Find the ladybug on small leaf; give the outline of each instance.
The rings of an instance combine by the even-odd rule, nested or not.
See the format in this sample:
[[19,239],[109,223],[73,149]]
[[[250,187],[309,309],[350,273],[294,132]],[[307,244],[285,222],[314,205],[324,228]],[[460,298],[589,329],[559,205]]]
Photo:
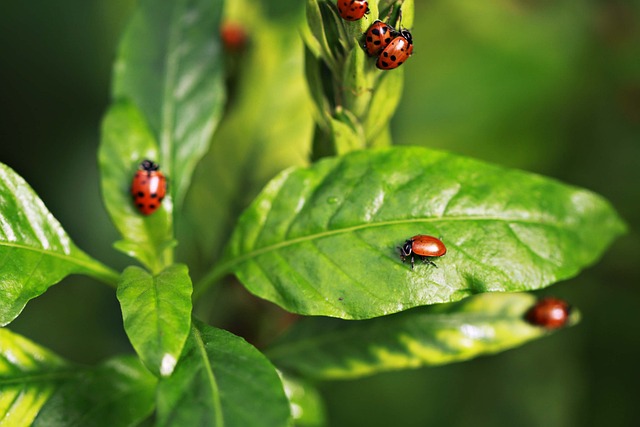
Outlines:
[[144,215],[149,215],[156,211],[160,206],[166,194],[167,183],[164,174],[159,169],[159,165],[149,160],[144,160],[140,165],[133,179],[130,190],[135,204],[140,213]]
[[360,19],[370,12],[368,6],[368,2],[363,0],[338,0],[337,3],[338,10],[342,18],[349,21],[356,21]]
[[445,255],[447,251],[443,242],[439,239],[435,237],[426,235],[416,235],[409,239],[400,247],[400,257],[403,262],[410,257],[412,271],[414,268],[414,255],[420,257],[424,263],[428,263],[436,267],[438,266],[429,258],[438,257]]

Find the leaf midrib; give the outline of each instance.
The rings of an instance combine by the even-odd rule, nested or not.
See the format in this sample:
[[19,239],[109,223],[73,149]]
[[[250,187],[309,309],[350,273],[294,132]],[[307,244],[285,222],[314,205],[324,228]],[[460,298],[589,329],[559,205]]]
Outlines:
[[476,217],[462,216],[460,217],[445,217],[423,218],[393,220],[361,224],[348,227],[330,230],[298,237],[288,240],[283,241],[246,252],[230,260],[221,263],[217,271],[225,271],[232,270],[235,265],[241,264],[247,260],[266,253],[304,242],[356,231],[363,229],[396,225],[416,223],[435,222],[464,221],[494,221],[535,225],[544,225],[557,227],[557,224],[552,224],[542,221],[535,221],[502,217],[487,216],[485,217]]
[[[22,244],[9,242],[0,242],[0,247],[8,247],[28,251],[63,260],[71,264],[77,265],[89,271],[92,271],[102,276],[111,278],[113,280],[117,280],[118,274],[112,271],[106,267],[98,263],[97,261],[89,259],[84,259],[67,254],[62,254],[58,252],[32,246],[27,246]],[[85,255],[82,251],[78,253]],[[76,249],[74,250],[78,251],[80,250]]]

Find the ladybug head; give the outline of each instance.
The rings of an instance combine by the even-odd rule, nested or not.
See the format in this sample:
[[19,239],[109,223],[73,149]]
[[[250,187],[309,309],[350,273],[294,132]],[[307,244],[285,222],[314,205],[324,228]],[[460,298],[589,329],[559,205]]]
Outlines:
[[406,39],[409,44],[412,44],[412,36],[409,30],[405,29],[403,29],[400,31],[400,35]]
[[400,248],[403,256],[407,257],[407,256],[411,255],[412,251],[412,246],[413,242],[410,238],[409,240],[406,240],[406,241],[402,247]]
[[147,159],[145,159],[140,165],[140,169],[149,172],[153,171],[157,171],[159,169],[159,165]]

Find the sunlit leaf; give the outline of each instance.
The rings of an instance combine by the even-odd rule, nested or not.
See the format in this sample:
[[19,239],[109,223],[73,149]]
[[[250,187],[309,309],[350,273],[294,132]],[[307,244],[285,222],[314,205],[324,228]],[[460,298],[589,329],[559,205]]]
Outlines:
[[288,402],[280,379],[275,369],[263,355],[242,339],[228,332],[194,321],[191,333],[176,369],[172,376],[161,380],[158,393],[157,425],[162,426],[259,426],[289,426],[290,418]]
[[81,368],[70,364],[49,351],[6,329],[0,329],[0,426],[23,426],[27,425],[49,427],[77,425],[88,426],[100,426],[133,425],[150,415],[154,405],[155,379],[136,359],[129,357],[115,358],[94,368]]
[[123,273],[118,289],[117,296],[122,308],[125,330],[141,359],[152,372],[159,376],[167,376],[171,374],[182,351],[190,330],[192,305],[191,300],[192,286],[186,265],[176,264],[169,267],[156,276],[152,276],[144,270],[137,267],[129,267]]
[[[7,426],[30,425],[42,407],[56,390],[56,381],[71,375],[70,366],[56,355],[36,345],[30,341],[2,327],[0,331],[0,425]],[[50,377],[48,381],[37,380],[39,376],[44,374]]]
[[[533,174],[502,168],[466,158],[416,147],[357,152],[319,162],[308,168],[290,169],[273,180],[241,217],[219,271],[232,270],[251,292],[296,313],[347,318],[371,318],[421,305],[454,301],[481,292],[508,292],[538,289],[573,276],[596,260],[615,237],[624,232],[624,225],[609,204],[596,194]],[[449,252],[437,261],[437,267],[418,262],[415,269],[401,261],[397,247],[418,233],[441,237]]]
[[62,227],[27,183],[11,169],[4,164],[0,165],[0,325],[6,325],[18,316],[29,300],[38,296],[68,275],[74,273],[86,274],[113,284],[116,279],[115,274],[76,247]]
[[[531,325],[524,320],[525,313],[535,304],[535,297],[528,294],[485,294],[465,299],[461,302],[418,308],[401,313],[369,320],[354,321],[326,318],[307,318],[298,323],[266,353],[277,366],[292,370],[307,377],[322,379],[343,379],[360,377],[380,372],[463,361],[482,355],[492,354],[519,346],[527,342],[548,335],[548,330]],[[575,323],[580,316],[574,308],[569,325]]]

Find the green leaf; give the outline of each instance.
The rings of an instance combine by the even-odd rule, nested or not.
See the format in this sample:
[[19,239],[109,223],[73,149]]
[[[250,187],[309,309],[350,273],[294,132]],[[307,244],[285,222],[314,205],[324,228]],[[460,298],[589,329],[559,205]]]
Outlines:
[[194,320],[191,333],[179,362],[173,375],[160,381],[157,400],[158,404],[157,416],[158,426],[196,426],[200,425],[215,426],[289,426],[290,417],[288,402],[280,379],[275,369],[263,355],[242,339],[225,331],[207,326]]
[[135,426],[150,415],[154,408],[154,402],[157,380],[144,367],[137,358],[123,356],[111,359],[92,369],[76,371],[76,374],[59,385],[55,392],[42,409],[31,427],[102,426],[106,427],[119,426]]
[[55,391],[57,382],[62,377],[70,375],[70,367],[59,357],[24,338],[2,327],[0,331],[0,425],[9,426],[30,425],[42,407]]
[[321,427],[327,424],[324,405],[321,395],[310,383],[281,373],[281,376],[286,394],[289,399],[292,417],[296,427]]
[[336,118],[332,118],[330,122],[331,126],[331,134],[333,141],[335,152],[339,154],[345,154],[349,152],[365,148],[364,132],[361,125],[358,120],[349,110],[337,109],[336,114]]
[[388,128],[390,121],[400,102],[403,90],[404,75],[400,72],[389,72],[381,75],[375,88],[363,126],[366,131],[366,141],[375,141],[378,136]]
[[267,0],[260,2],[245,0],[234,0],[226,4],[230,12],[224,17],[231,22],[239,22],[246,29],[249,41],[239,60],[239,67],[229,79],[233,86],[224,120],[214,136],[211,148],[196,170],[193,185],[187,197],[185,213],[179,225],[180,239],[186,231],[195,245],[180,245],[179,250],[192,252],[187,254],[181,253],[181,259],[189,259],[192,271],[197,271],[192,260],[199,260],[202,269],[209,268],[221,252],[239,215],[272,177],[288,166],[305,164],[309,149],[309,143],[313,122],[311,105],[304,79],[302,42],[292,29],[299,26],[303,18],[301,4],[295,10],[293,2],[288,14],[275,14],[270,20],[265,20],[266,9],[283,3]]
[[89,275],[110,284],[115,283],[117,274],[90,257],[74,245],[62,227],[27,183],[9,167],[0,163],[0,325],[5,326],[18,316],[29,300],[38,296],[69,274],[80,273]]
[[179,263],[167,268],[155,277],[137,267],[129,267],[124,271],[116,293],[122,309],[125,330],[134,348],[147,367],[157,376],[169,376],[173,371],[190,331],[192,304],[191,300],[192,286],[187,267]]
[[[401,313],[369,320],[354,321],[326,318],[308,318],[299,322],[266,353],[277,366],[294,371],[307,377],[319,379],[351,379],[381,372],[464,361],[475,357],[504,351],[549,334],[548,330],[528,324],[524,319],[525,312],[535,303],[535,296],[527,294],[484,294],[465,299],[461,302],[418,308]],[[574,324],[578,321],[579,313],[573,309],[569,324]]]
[[218,33],[222,9],[223,0],[181,0],[169,2],[161,0],[145,0],[138,3],[138,8],[122,39],[115,67],[113,95],[115,99],[130,99],[140,108],[159,145],[159,156],[152,160],[158,161],[170,179],[170,191],[179,208],[191,180],[191,175],[197,163],[208,149],[211,138],[222,114],[225,100],[224,77]]
[[140,162],[145,159],[156,160],[159,156],[157,145],[140,111],[132,104],[128,102],[114,103],[105,116],[102,126],[102,138],[99,150],[102,194],[110,217],[124,239],[116,243],[115,247],[128,255],[137,259],[154,272],[160,272],[164,266],[172,264],[173,229],[172,222],[172,198],[167,196],[158,210],[149,216],[145,216],[138,212],[133,203],[130,191],[131,182]]
[[[220,276],[231,269],[252,293],[295,313],[359,319],[375,317],[400,311],[416,306],[453,301],[482,292],[509,292],[538,289],[575,275],[581,269],[593,263],[625,226],[608,203],[596,194],[530,173],[506,169],[451,154],[414,147],[395,148],[355,153],[318,162],[310,168],[289,169],[273,180],[240,218],[224,260],[216,269]],[[420,262],[414,270],[401,262],[397,248],[407,239],[420,233],[442,238],[449,252],[437,261],[438,268]]]
[[51,427],[76,425],[95,426],[134,425],[149,415],[153,409],[156,380],[135,358],[123,357],[110,360],[93,369],[86,369],[71,365],[49,351],[6,329],[0,329],[0,426],[22,426],[26,425]]

